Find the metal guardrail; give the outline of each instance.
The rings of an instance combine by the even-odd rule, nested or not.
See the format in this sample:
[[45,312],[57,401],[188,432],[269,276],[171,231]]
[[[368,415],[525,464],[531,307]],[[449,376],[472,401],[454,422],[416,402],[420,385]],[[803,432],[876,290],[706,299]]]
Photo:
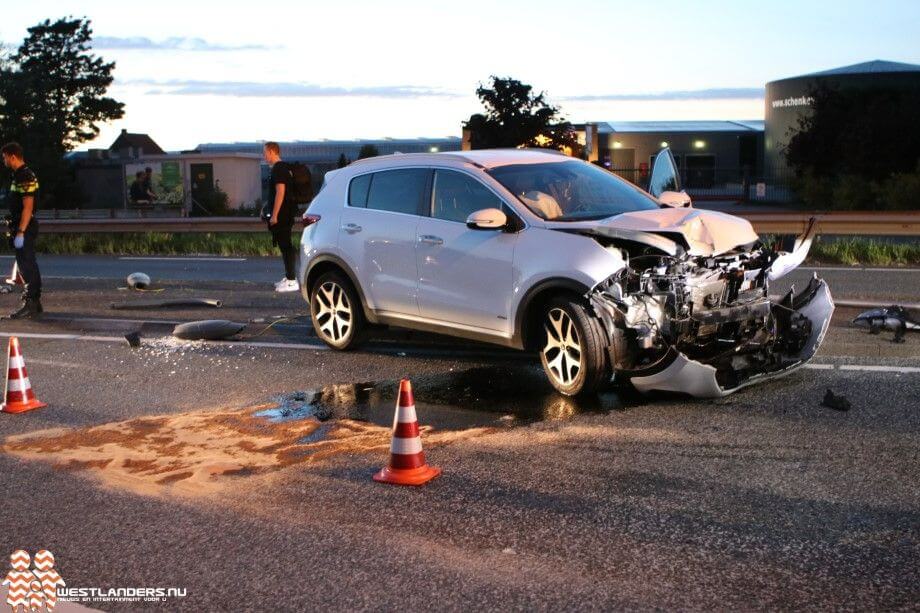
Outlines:
[[734,214],[750,221],[758,233],[781,234],[799,234],[803,232],[812,217],[816,218],[817,234],[834,235],[920,236],[920,212],[855,212],[795,213],[739,212]]
[[[817,217],[818,234],[841,235],[865,235],[920,236],[920,212],[897,212],[856,213],[842,212],[815,213],[759,212],[740,211],[732,214],[749,220],[758,233],[783,234],[798,234],[803,232],[810,218]],[[40,219],[42,231],[56,233],[104,233],[149,232],[185,233],[206,232],[266,232],[266,224],[256,217],[212,217],[208,218],[86,219]]]

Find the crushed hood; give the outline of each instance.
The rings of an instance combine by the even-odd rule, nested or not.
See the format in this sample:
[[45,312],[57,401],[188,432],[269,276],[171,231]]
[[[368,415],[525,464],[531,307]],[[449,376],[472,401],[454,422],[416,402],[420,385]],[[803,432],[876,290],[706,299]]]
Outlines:
[[640,211],[625,213],[603,220],[587,223],[570,223],[554,225],[554,229],[576,230],[610,236],[610,230],[620,230],[658,234],[681,235],[688,245],[690,254],[696,256],[712,256],[727,252],[736,247],[756,241],[758,236],[748,220],[722,213],[689,208],[663,208],[656,210]]

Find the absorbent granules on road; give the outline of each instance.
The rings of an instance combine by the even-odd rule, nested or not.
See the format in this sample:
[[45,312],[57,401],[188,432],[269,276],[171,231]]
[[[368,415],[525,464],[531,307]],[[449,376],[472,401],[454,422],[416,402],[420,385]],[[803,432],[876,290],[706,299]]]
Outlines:
[[[155,416],[72,430],[54,429],[7,438],[0,450],[23,459],[50,462],[57,468],[85,472],[101,480],[103,484],[143,495],[156,496],[170,494],[197,497],[218,493],[230,485],[238,491],[248,477],[269,473],[295,464],[310,465],[339,454],[375,452],[386,453],[390,443],[390,428],[348,419],[321,422],[314,417],[296,420],[274,421],[259,415],[276,405],[266,404],[241,410],[201,411],[165,416]],[[489,432],[490,427],[436,432],[423,426],[422,433],[426,445],[436,445]]]

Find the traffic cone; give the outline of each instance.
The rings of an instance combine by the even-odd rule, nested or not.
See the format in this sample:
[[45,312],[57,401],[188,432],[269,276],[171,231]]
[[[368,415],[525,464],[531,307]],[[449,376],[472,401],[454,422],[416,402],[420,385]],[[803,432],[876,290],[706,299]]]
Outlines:
[[14,260],[12,269],[9,277],[4,280],[6,284],[13,285],[24,285],[24,279],[19,271],[18,267],[18,263]]
[[421,442],[411,384],[408,379],[401,379],[394,421],[389,464],[373,476],[374,481],[403,485],[422,485],[441,474],[440,468],[429,466],[426,462]]
[[18,338],[11,336],[9,340],[8,365],[5,392],[5,401],[0,407],[0,411],[10,413],[19,413],[48,406],[36,398],[33,392],[20,348]]

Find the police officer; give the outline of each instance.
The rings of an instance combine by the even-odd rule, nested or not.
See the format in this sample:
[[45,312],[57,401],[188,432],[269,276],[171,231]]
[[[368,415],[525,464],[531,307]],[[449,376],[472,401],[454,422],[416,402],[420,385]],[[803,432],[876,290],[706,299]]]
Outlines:
[[39,183],[34,173],[26,166],[22,147],[17,143],[11,142],[0,148],[4,165],[12,171],[12,181],[7,197],[7,203],[10,244],[14,248],[18,269],[24,280],[23,305],[9,316],[11,319],[32,318],[42,313],[43,309],[40,301],[42,281],[35,254],[35,245],[38,233],[38,222],[34,215],[39,203]]

